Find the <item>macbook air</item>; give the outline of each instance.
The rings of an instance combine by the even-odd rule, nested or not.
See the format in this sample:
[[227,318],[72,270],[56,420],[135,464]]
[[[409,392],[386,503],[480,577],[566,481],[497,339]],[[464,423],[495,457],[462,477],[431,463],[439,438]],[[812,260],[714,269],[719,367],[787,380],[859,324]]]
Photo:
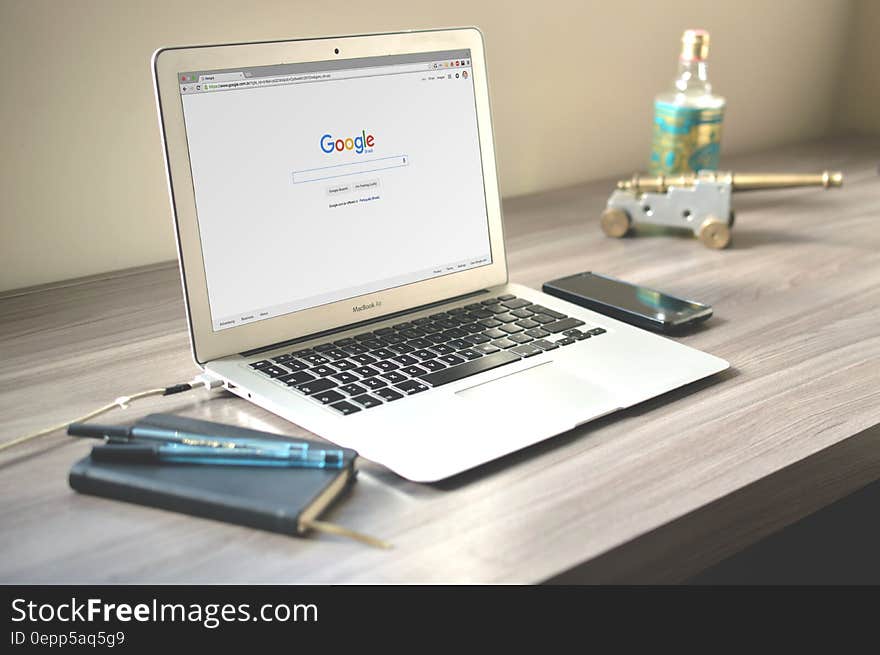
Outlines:
[[475,28],[286,41],[164,48],[153,55],[154,76],[193,357],[201,368],[220,379],[231,392],[417,482],[440,480],[727,368],[724,360],[508,281],[483,38]]

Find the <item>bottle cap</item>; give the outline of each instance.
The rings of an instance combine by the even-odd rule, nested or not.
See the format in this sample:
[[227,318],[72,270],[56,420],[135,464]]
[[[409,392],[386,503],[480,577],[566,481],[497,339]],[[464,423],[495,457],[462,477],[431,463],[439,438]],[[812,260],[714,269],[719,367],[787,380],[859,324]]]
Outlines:
[[682,42],[681,59],[687,61],[700,61],[704,60],[708,57],[709,39],[709,34],[706,30],[700,29],[688,29],[683,33]]

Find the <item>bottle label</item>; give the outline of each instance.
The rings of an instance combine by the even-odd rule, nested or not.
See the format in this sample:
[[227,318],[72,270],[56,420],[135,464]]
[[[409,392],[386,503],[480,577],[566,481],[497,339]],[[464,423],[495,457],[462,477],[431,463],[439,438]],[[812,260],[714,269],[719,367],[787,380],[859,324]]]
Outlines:
[[650,171],[653,175],[692,172],[702,170],[717,170],[720,152],[720,139],[724,108],[698,108],[682,106],[666,102],[656,101],[653,131],[653,141],[650,166]]

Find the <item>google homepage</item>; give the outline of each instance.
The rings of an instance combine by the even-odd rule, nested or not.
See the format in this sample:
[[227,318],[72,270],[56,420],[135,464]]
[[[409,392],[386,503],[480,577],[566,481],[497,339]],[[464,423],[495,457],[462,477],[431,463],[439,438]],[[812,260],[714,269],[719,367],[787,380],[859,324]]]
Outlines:
[[271,79],[238,77],[237,73],[182,77],[182,98],[213,327],[215,331],[491,263],[489,237],[470,59],[460,58]]

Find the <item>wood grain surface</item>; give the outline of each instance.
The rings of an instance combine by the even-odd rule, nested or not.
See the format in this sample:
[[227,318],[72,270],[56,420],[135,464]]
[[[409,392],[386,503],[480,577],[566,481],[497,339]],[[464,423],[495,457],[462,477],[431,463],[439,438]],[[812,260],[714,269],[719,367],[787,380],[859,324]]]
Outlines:
[[[325,516],[330,520],[391,540],[395,550],[379,551],[333,536],[292,538],[75,493],[67,486],[67,470],[90,446],[58,434],[0,455],[0,582],[81,583],[89,582],[234,583],[677,581],[880,476],[880,316],[880,140],[854,137],[785,147],[724,162],[734,170],[811,172],[829,168],[844,170],[846,181],[842,190],[803,189],[737,194],[733,245],[728,251],[709,251],[692,239],[658,234],[613,241],[602,236],[597,220],[613,182],[609,180],[505,201],[506,243],[512,280],[536,287],[550,278],[583,270],[595,270],[713,304],[716,317],[682,341],[731,361],[732,368],[722,375],[595,422],[437,485],[415,485],[368,461],[352,493]],[[186,380],[198,372],[190,357],[177,267],[170,264],[0,295],[0,441],[74,417],[123,394]],[[148,400],[106,418],[120,423],[158,410],[296,435],[305,431],[229,394],[200,392]]]

